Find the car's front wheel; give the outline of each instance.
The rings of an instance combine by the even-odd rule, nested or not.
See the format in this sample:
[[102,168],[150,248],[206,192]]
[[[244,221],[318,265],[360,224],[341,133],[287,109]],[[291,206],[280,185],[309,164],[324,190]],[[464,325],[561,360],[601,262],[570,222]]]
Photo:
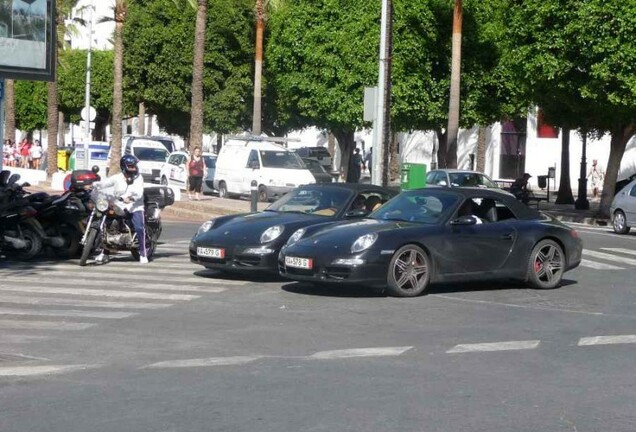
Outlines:
[[631,228],[627,226],[626,219],[624,212],[618,209],[614,214],[613,221],[613,229],[616,233],[621,234],[628,234]]
[[431,261],[427,254],[423,249],[416,245],[405,245],[394,254],[390,262],[387,277],[388,291],[390,295],[398,297],[414,297],[420,295],[425,292],[430,282],[431,276]]
[[161,185],[166,186],[168,186],[168,181],[166,177],[164,175],[161,179]]
[[226,183],[223,181],[222,180],[219,184],[219,190],[218,188],[220,198],[228,198],[228,192]]
[[561,282],[565,266],[565,258],[563,250],[559,244],[552,240],[544,239],[537,243],[531,252],[528,264],[528,270],[527,281],[531,287],[542,289],[551,289],[557,287]]

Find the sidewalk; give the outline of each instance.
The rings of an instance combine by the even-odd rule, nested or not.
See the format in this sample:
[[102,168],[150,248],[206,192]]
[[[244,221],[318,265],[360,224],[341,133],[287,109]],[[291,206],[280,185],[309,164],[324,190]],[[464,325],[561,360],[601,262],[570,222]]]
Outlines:
[[[183,199],[164,209],[162,215],[165,220],[197,222],[203,222],[217,216],[250,212],[250,200],[246,198],[238,199],[222,199],[215,196],[203,196],[200,201],[190,201],[184,193]],[[573,205],[559,205],[554,203],[557,193],[551,193],[549,202],[539,201],[538,209],[564,222],[573,222],[591,225],[607,225],[609,221],[597,218],[599,202],[590,200],[590,210],[576,210]],[[30,192],[43,191],[53,194],[58,194],[62,191],[51,190],[49,182],[43,182],[36,186],[29,187]],[[258,208],[260,212],[267,207],[269,203],[258,203]],[[539,191],[535,195],[545,198],[546,194]],[[537,204],[529,204],[534,208]]]

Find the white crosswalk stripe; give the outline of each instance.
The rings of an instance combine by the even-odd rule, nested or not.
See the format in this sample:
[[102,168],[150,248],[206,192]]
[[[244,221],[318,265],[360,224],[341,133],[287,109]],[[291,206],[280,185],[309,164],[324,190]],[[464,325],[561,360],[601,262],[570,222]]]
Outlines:
[[583,249],[583,258],[581,261],[580,266],[597,270],[625,270],[626,268],[621,265],[625,265],[636,266],[636,258],[632,258],[629,256],[636,256],[636,251],[623,248],[601,248],[600,252],[597,250]]
[[[246,286],[247,282],[214,278],[214,273],[199,265],[191,263],[189,259],[189,240],[159,245],[158,253],[155,260],[148,264],[142,265],[132,260],[129,254],[115,254],[108,264],[79,267],[77,261],[52,261],[30,263],[10,262],[0,262],[0,348],[5,344],[34,343],[50,339],[52,335],[65,331],[80,331],[89,329],[108,320],[133,319],[143,313],[167,308],[181,303],[199,299],[203,296],[221,293],[234,286]],[[55,373],[57,366],[18,370],[0,370],[0,376],[6,376]],[[65,370],[66,366],[60,366],[61,370]]]

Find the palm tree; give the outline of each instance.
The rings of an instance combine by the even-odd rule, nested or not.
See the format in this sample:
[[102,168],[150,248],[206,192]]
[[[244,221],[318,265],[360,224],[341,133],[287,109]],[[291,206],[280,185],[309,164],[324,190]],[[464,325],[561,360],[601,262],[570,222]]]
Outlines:
[[111,134],[111,158],[110,162],[109,173],[114,174],[120,172],[119,162],[121,155],[122,138],[123,74],[123,30],[128,9],[128,0],[116,0],[114,8],[114,20],[115,24],[114,37],[114,80],[113,103]]
[[15,80],[6,80],[5,83],[5,131],[4,138],[9,139],[13,142],[15,142],[15,135],[16,131],[15,120]]
[[461,52],[463,11],[462,0],[455,0],[454,9],[452,44],[451,79],[449,108],[448,123],[446,138],[447,139],[446,150],[446,154],[444,160],[446,168],[457,168],[457,143],[459,124],[460,100],[461,68]]
[[266,15],[265,9],[274,10],[282,6],[284,0],[256,0],[255,16],[256,22],[255,65],[253,119],[252,133],[255,135],[260,135],[262,131],[262,77],[263,55],[263,39]]

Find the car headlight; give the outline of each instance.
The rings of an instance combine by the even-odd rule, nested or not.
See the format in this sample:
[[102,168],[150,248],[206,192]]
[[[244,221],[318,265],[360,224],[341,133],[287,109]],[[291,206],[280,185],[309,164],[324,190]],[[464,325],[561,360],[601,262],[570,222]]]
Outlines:
[[294,232],[290,238],[288,239],[287,244],[288,246],[293,244],[300,240],[303,236],[305,234],[306,230],[305,228],[301,228]]
[[281,225],[277,225],[269,228],[265,230],[262,234],[260,238],[260,242],[263,243],[267,243],[272,241],[276,239],[283,233],[284,229],[285,228]]
[[103,212],[107,211],[109,207],[109,203],[107,199],[101,198],[99,199],[98,199],[96,203],[96,207],[98,211],[103,213]]
[[378,237],[378,233],[370,233],[359,237],[353,244],[351,247],[351,253],[357,253],[365,250],[371,247],[376,241]]
[[197,232],[197,236],[203,233],[208,232],[213,226],[215,221],[211,220],[210,221],[204,222],[199,228]]

